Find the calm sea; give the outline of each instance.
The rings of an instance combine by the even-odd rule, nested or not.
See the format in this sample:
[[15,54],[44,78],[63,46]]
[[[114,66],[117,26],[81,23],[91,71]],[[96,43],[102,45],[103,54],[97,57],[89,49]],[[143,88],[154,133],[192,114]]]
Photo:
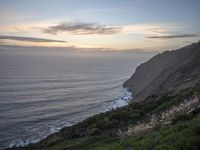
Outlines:
[[15,49],[6,47],[8,48],[0,48],[0,149],[11,146],[21,146],[38,141],[50,134],[59,131],[60,128],[74,124],[94,114],[105,111],[123,105],[127,104],[127,101],[131,95],[124,89],[122,87],[123,82],[129,78],[139,64],[145,61],[153,55],[152,53],[124,52],[78,52],[53,49],[50,50],[46,49],[31,48]]

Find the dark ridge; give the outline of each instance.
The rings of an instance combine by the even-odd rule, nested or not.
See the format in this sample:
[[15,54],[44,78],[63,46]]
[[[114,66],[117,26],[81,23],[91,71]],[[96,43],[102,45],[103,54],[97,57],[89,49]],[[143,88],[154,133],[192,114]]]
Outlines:
[[154,94],[160,94],[172,91],[179,91],[183,89],[191,86],[196,83],[200,82],[200,42],[198,42],[173,51],[166,51],[162,53],[155,56],[148,61],[142,64],[137,68],[135,72],[131,77],[131,78],[124,83],[124,87],[128,87],[133,94],[135,101],[142,101],[148,96]]

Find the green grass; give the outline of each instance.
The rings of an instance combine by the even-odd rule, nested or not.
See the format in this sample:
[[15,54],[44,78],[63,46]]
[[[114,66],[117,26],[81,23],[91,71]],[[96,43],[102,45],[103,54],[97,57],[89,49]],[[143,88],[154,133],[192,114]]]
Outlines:
[[135,149],[133,150],[154,150],[158,149],[162,150],[173,149],[193,150],[200,149],[199,145],[200,141],[200,118],[196,117],[194,118],[190,116],[180,116],[176,118],[170,126],[161,129],[157,131],[150,132],[142,137],[137,137],[128,139],[121,141],[118,136],[118,129],[126,130],[128,126],[135,124],[139,121],[148,121],[149,118],[147,114],[152,114],[159,113],[173,106],[190,97],[195,93],[200,95],[200,85],[182,91],[178,93],[171,93],[160,95],[156,95],[150,96],[142,103],[137,103],[133,102],[126,106],[118,109],[103,113],[98,114],[83,121],[73,126],[64,128],[59,132],[55,134],[51,135],[47,138],[38,143],[29,145],[29,146],[22,148],[16,148],[22,150],[77,150],[123,150]]
[[121,140],[118,138],[106,137],[102,136],[86,137],[72,140],[62,144],[55,145],[47,150],[56,150],[60,149],[67,150],[75,150],[73,149],[80,150],[122,150],[126,149],[143,150],[199,150],[200,148],[200,117],[196,117],[190,120],[180,121],[177,123],[161,129],[157,131],[153,131],[143,136],[139,137],[135,137],[127,139]]
[[200,148],[200,132],[195,132],[200,130],[200,119],[199,117],[188,121],[181,121],[178,123],[165,128],[161,129],[157,131],[150,132],[150,133],[142,137],[129,139],[126,140],[121,143],[122,146],[130,145],[136,150],[151,150],[149,149],[156,150],[164,150],[162,149],[171,150],[199,150]]

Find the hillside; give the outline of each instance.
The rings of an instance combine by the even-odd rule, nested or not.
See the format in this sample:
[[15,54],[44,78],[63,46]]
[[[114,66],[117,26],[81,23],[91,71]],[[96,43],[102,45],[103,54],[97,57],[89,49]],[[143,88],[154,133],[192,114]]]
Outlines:
[[[31,144],[25,147],[13,148],[8,150],[75,150],[73,149],[82,150],[127,150],[131,149],[142,150],[167,150],[171,149],[178,150],[198,150],[200,147],[200,101],[199,97],[197,102],[191,110],[190,113],[178,113],[174,115],[171,123],[163,126],[155,127],[148,131],[142,132],[138,130],[138,134],[132,134],[126,137],[119,135],[120,131],[126,132],[131,127],[138,126],[138,122],[143,123],[151,121],[151,116],[164,112],[172,107],[177,105],[186,100],[189,102],[194,96],[200,97],[200,84],[196,84],[193,88],[189,88],[181,91],[177,94],[170,93],[162,95],[154,95],[149,97],[142,103],[138,103],[134,102],[124,107],[108,112],[99,114],[89,118],[73,126],[64,128],[59,132],[49,136],[45,139],[40,142],[35,144]],[[150,102],[154,99],[154,103]]]
[[139,66],[133,75],[123,86],[128,87],[135,95],[136,101],[132,101],[129,105],[107,112],[98,114],[70,127],[63,128],[60,132],[50,135],[45,139],[35,144],[31,144],[25,147],[14,148],[10,148],[10,150],[84,150],[138,150],[156,150],[154,149],[167,150],[171,149],[178,150],[196,150],[200,149],[200,66],[200,62],[199,58],[200,54],[200,43],[196,43],[175,51],[165,52],[154,57],[147,62]]
[[157,94],[166,93],[172,91],[179,91],[187,87],[189,87],[196,83],[200,82],[200,41],[199,43],[195,43],[184,47],[177,50],[170,51],[166,51],[161,54],[155,56],[148,61],[140,65],[130,79],[125,82],[124,86],[129,88],[131,92],[133,92],[134,97],[134,101],[143,101],[148,96],[153,94]]

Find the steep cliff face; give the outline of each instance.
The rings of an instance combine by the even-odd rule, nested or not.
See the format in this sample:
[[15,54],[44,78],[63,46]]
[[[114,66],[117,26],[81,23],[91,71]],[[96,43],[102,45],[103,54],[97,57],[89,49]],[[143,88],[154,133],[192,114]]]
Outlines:
[[142,101],[148,96],[154,94],[160,94],[165,93],[171,91],[178,91],[191,86],[200,81],[200,42],[183,47],[177,50],[169,51],[164,52],[155,56],[148,61],[142,64],[138,67],[135,72],[131,77],[131,78],[124,83],[124,87],[128,87],[133,94],[135,101]]

